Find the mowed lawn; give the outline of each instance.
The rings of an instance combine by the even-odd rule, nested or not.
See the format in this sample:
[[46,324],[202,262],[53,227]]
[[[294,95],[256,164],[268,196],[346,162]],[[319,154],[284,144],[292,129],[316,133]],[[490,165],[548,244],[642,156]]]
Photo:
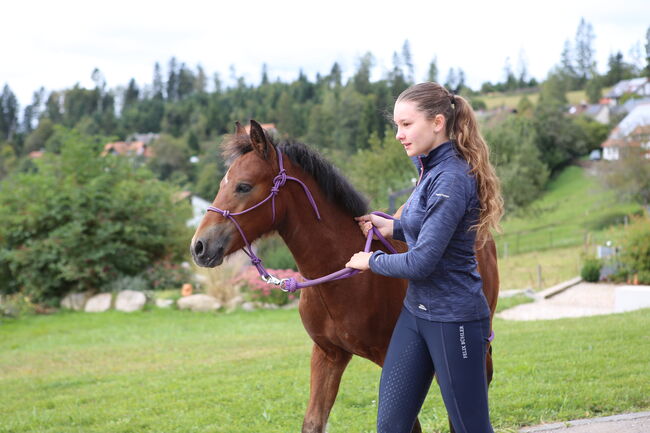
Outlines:
[[[311,343],[303,328],[296,310],[286,310],[205,314],[156,309],[132,314],[113,312],[99,314],[67,313],[0,321],[0,432],[299,432],[309,392],[309,364]],[[650,409],[650,309],[636,312],[588,318],[533,322],[495,321],[495,379],[490,390],[493,424],[498,432],[513,432],[524,425]],[[328,429],[329,433],[374,432],[376,400],[380,369],[366,360],[355,358],[346,372]],[[426,432],[448,432],[446,417],[437,389],[432,389],[420,417]]]

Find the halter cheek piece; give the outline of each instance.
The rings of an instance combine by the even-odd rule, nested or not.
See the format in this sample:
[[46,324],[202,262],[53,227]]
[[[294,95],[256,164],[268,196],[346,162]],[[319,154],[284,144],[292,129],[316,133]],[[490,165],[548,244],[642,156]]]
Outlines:
[[[244,240],[245,245],[242,249],[249,257],[252,263],[257,269],[260,276],[265,282],[279,286],[283,291],[294,292],[299,289],[356,275],[360,271],[352,268],[346,268],[317,279],[298,282],[292,278],[280,279],[270,274],[264,267],[260,258],[256,256],[249,241],[234,216],[242,215],[259,207],[271,199],[272,210],[272,222],[275,223],[275,198],[288,179],[298,182],[302,187],[316,215],[317,220],[322,220],[318,208],[308,187],[300,180],[287,174],[283,166],[283,157],[280,148],[275,147],[278,158],[279,172],[273,179],[273,185],[268,196],[257,204],[240,212],[233,213],[227,210],[220,209],[210,205],[206,210],[218,213],[232,221]],[[397,252],[386,240],[374,226],[368,233],[364,251],[369,252],[373,235],[377,236],[392,253]],[[390,215],[379,212],[372,212],[378,215],[392,219]]]

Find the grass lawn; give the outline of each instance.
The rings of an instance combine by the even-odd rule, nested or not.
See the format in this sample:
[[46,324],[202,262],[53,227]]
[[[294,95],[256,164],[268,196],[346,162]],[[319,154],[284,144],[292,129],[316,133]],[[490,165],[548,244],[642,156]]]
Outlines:
[[504,256],[507,242],[508,256],[527,252],[584,245],[586,240],[589,244],[603,243],[610,238],[609,228],[617,225],[621,226],[626,215],[643,212],[639,204],[618,202],[615,193],[604,188],[594,176],[587,173],[585,169],[577,166],[569,166],[550,182],[545,193],[529,207],[525,214],[506,218],[502,224],[504,233],[496,238],[500,258]]
[[[0,432],[204,432],[276,432],[299,431],[308,396],[310,343],[295,309],[214,315],[155,309],[151,311],[126,314],[114,311],[100,314],[62,313],[51,316],[35,316],[0,322]],[[539,322],[495,322],[496,339],[494,346],[496,376],[491,389],[491,412],[497,432],[513,432],[522,425],[650,409],[650,332],[647,326],[650,309],[626,314]],[[380,369],[366,360],[355,358],[346,372],[330,421],[328,432],[373,432]],[[446,415],[437,390],[432,390],[420,417],[426,431],[447,432]]]

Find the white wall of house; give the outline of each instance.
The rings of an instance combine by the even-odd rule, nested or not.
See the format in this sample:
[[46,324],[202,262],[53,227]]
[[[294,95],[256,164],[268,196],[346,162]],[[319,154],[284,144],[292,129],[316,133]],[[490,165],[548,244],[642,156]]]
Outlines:
[[619,148],[617,147],[604,147],[603,150],[603,159],[606,160],[611,160],[609,161],[618,160],[619,158]]

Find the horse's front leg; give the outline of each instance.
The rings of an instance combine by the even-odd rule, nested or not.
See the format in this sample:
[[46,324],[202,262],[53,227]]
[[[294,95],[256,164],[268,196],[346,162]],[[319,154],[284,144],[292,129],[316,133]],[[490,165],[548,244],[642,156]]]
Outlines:
[[341,378],[343,373],[351,358],[351,354],[338,348],[329,350],[326,352],[314,343],[312,354],[311,364],[310,397],[302,428],[302,433],[324,433],[330,411],[335,401],[338,391]]

